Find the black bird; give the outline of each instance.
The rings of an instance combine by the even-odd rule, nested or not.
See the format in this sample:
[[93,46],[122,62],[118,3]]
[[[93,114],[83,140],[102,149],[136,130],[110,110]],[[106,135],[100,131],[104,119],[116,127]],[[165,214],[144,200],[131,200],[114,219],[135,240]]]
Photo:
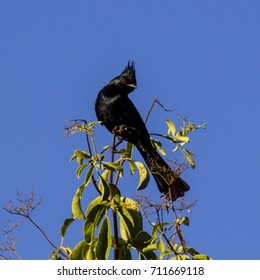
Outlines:
[[146,163],[157,184],[159,191],[165,194],[168,199],[174,201],[179,197],[183,197],[185,192],[190,189],[189,185],[179,177],[177,173],[173,170],[169,166],[158,153],[151,143],[148,131],[138,111],[128,96],[137,86],[134,63],[129,61],[123,72],[112,80],[100,90],[95,103],[95,109],[98,120],[112,133],[121,138],[135,145],[139,151]]

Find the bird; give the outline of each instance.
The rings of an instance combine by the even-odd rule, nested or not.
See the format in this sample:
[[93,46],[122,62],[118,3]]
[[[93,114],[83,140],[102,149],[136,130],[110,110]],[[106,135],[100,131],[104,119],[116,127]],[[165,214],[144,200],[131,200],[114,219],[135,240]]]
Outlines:
[[122,139],[134,144],[143,158],[151,173],[155,181],[160,192],[164,194],[169,201],[176,201],[179,197],[183,197],[190,188],[188,184],[184,180],[180,178],[179,174],[169,166],[157,151],[155,147],[152,145],[149,133],[143,120],[140,114],[133,103],[128,96],[131,92],[137,88],[136,73],[134,61],[128,61],[127,65],[124,69],[122,73],[114,78],[99,91],[95,103],[95,110],[97,118],[110,132],[120,139]]

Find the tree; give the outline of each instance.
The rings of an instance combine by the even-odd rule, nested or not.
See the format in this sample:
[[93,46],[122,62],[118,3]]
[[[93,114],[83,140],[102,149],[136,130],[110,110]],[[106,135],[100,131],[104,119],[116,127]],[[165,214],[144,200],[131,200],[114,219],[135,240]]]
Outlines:
[[[190,218],[183,213],[190,212],[196,201],[188,203],[182,198],[173,203],[164,197],[158,198],[156,202],[147,197],[139,195],[132,197],[125,197],[118,183],[123,180],[126,186],[128,182],[124,176],[124,171],[129,168],[131,175],[138,173],[137,191],[146,188],[150,181],[150,175],[144,164],[140,161],[136,161],[133,157],[134,146],[127,142],[124,148],[118,148],[115,137],[113,137],[111,145],[106,145],[98,151],[94,131],[99,122],[88,122],[84,120],[75,120],[66,129],[67,136],[76,133],[83,133],[86,137],[86,151],[75,150],[70,160],[76,160],[78,164],[76,171],[76,176],[83,181],[76,191],[72,199],[72,216],[66,219],[60,229],[61,239],[61,246],[55,246],[36,223],[31,218],[29,210],[34,211],[33,200],[20,200],[24,207],[25,211],[20,211],[21,207],[14,207],[11,203],[4,208],[10,213],[22,216],[35,225],[54,249],[51,255],[51,259],[71,259],[102,260],[113,258],[117,260],[134,259],[209,259],[209,257],[188,246],[183,233],[183,227],[190,225]],[[190,167],[194,169],[196,165],[193,152],[185,148],[189,142],[191,133],[198,129],[205,128],[206,124],[196,125],[179,116],[182,121],[182,126],[178,131],[172,120],[166,120],[167,130],[165,134],[156,133],[150,136],[156,136],[165,141],[169,141],[174,147],[172,152],[182,152],[183,160],[177,163],[176,173],[180,174]],[[73,249],[65,246],[65,237],[68,229],[75,220],[80,220],[83,224],[82,238]],[[151,139],[152,143],[162,155],[166,155],[162,142],[157,139]],[[89,202],[85,210],[82,202],[88,199],[88,192],[93,192],[93,187],[97,196]],[[155,103],[160,104],[158,100],[154,100],[147,116],[147,120]]]

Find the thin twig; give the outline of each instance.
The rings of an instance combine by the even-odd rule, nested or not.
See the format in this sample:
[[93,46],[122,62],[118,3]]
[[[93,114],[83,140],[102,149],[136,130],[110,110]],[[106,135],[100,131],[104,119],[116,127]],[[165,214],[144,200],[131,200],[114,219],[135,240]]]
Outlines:
[[1,254],[0,253],[0,258],[4,260],[10,260],[8,258]]
[[152,103],[150,108],[145,119],[144,123],[146,124],[150,115],[150,113],[151,113],[154,106],[154,105],[158,100],[155,98]]
[[[16,192],[18,193],[18,201],[23,205],[21,206],[16,206],[16,208],[10,200],[9,204],[6,206],[4,206],[4,210],[13,215],[17,215],[29,220],[41,233],[50,245],[65,258],[68,259],[68,256],[65,254],[57,247],[54,244],[48,237],[44,231],[42,229],[31,217],[31,215],[34,209],[38,206],[39,206],[42,200],[40,198],[34,205],[34,193],[33,191],[28,199],[24,199],[22,198],[22,194],[20,192]],[[16,254],[18,254],[17,251]]]
[[171,112],[175,110],[176,109],[167,109],[161,104],[157,98],[155,98],[152,103],[147,115],[144,122],[146,124],[151,112],[152,112],[155,102],[156,103],[163,108],[163,110],[167,112]]
[[[90,156],[93,157],[90,143],[89,138],[89,137],[88,133],[85,133],[87,145]],[[92,182],[95,188],[99,194],[100,196],[101,194],[101,192],[99,188],[98,189],[97,181],[94,176],[94,174],[92,174]],[[94,139],[93,135],[91,136],[92,140],[92,144],[94,148],[96,154],[95,142],[94,144]],[[88,124],[86,123],[88,122],[84,121],[85,124]]]
[[[156,210],[157,215],[158,223],[160,226],[160,230],[159,232],[167,243],[170,248],[175,255],[177,256],[178,254],[174,248],[170,241],[166,235],[163,228],[161,219],[159,214],[158,213],[158,207],[156,206],[150,201],[145,197],[142,197],[142,199],[145,199],[149,206],[150,207],[151,207]],[[154,227],[154,223],[150,220],[144,208],[142,203],[141,203],[139,199],[139,206],[140,206],[143,213],[146,219],[151,226]]]

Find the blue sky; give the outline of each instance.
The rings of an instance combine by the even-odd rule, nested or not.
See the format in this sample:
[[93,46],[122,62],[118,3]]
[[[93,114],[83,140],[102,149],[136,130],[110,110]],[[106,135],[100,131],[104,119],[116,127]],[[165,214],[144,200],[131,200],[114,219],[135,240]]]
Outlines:
[[[226,0],[214,1],[121,1],[117,0],[105,1],[26,1],[1,1],[0,2],[0,58],[1,178],[0,203],[16,199],[16,189],[28,194],[33,186],[37,195],[43,197],[43,203],[32,216],[58,246],[60,240],[59,227],[70,214],[71,199],[80,182],[75,176],[76,163],[69,163],[69,159],[75,149],[86,149],[84,134],[65,140],[63,129],[65,120],[80,118],[95,121],[94,104],[97,93],[105,84],[122,71],[129,59],[136,61],[138,89],[130,96],[144,117],[155,97],[167,107],[176,109],[170,116],[157,107],[148,122],[148,129],[154,133],[167,117],[179,124],[176,113],[188,118],[195,123],[207,123],[207,130],[194,133],[188,148],[196,154],[197,169],[185,172],[184,178],[191,185],[191,190],[187,195],[188,200],[199,199],[190,216],[191,224],[185,233],[190,245],[216,259],[259,259],[260,244],[258,238],[260,231],[259,198],[259,152],[260,134],[259,129],[260,109],[260,34],[259,1]],[[47,259],[52,249],[30,224],[25,224],[15,233],[18,240],[17,249],[24,259]],[[81,238],[81,225],[76,225],[69,230],[67,245],[73,247]],[[101,126],[96,131],[100,148],[110,142],[111,135]],[[145,193],[154,192],[155,185],[152,181]],[[0,209],[0,219],[12,218]],[[135,189],[127,190],[126,195],[135,195]]]

